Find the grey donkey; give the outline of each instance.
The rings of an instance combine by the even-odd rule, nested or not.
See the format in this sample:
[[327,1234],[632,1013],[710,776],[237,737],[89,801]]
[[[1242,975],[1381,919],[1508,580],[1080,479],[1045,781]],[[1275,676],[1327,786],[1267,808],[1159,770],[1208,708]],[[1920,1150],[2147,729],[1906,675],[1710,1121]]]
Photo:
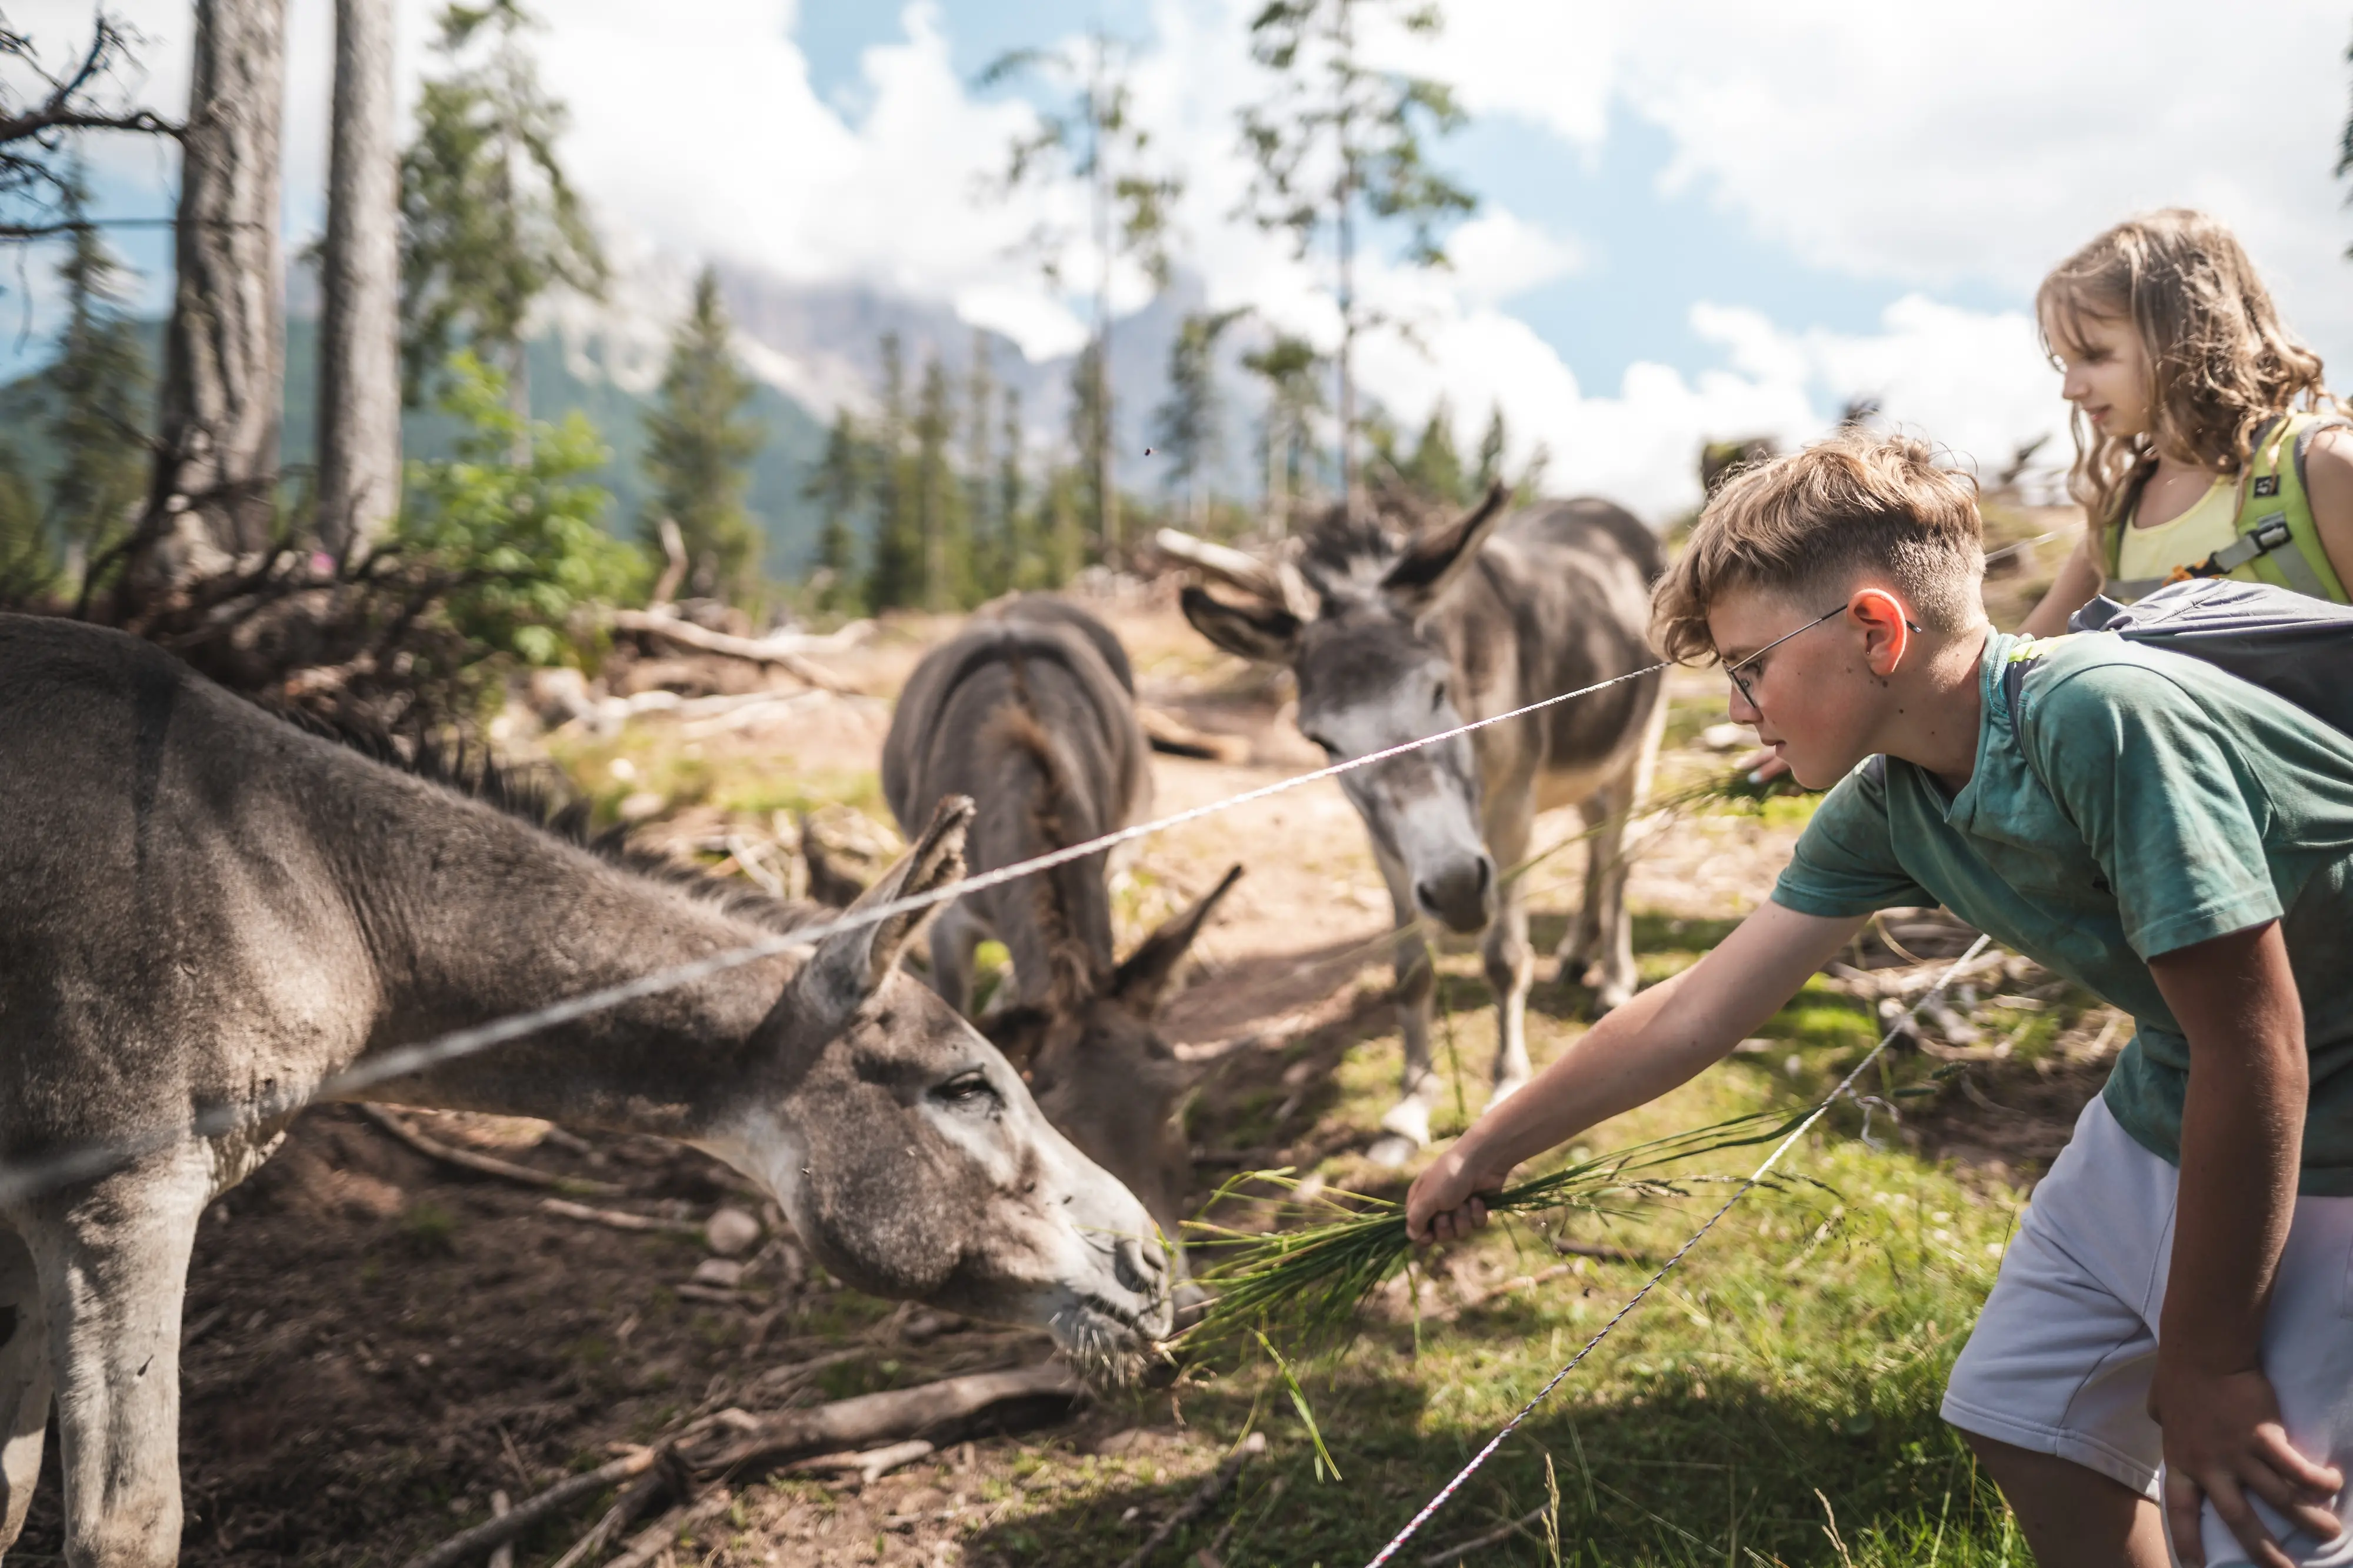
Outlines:
[[[777,935],[828,912],[777,905],[703,878],[632,864],[501,806],[495,773],[470,793],[298,728],[209,684],[150,644],[76,623],[0,616],[0,1162],[18,1179],[100,1143],[142,1150],[100,1173],[54,1183],[10,1182],[0,1216],[0,1549],[16,1538],[35,1483],[53,1395],[60,1431],[68,1562],[87,1568],[145,1568],[175,1561],[180,1532],[177,1353],[185,1275],[201,1209],[267,1159],[282,1135],[282,1109],[220,1136],[194,1136],[251,1105],[285,1107],[381,1052]],[[373,1087],[365,1099],[539,1117],[582,1128],[654,1132],[709,1150],[773,1193],[809,1251],[843,1279],[871,1292],[1051,1329],[1064,1345],[1099,1362],[1134,1363],[1172,1321],[1166,1267],[1142,1205],[1052,1129],[1003,1056],[898,963],[920,917],[900,915]],[[960,879],[969,802],[949,802],[867,901],[935,889]]]
[[[974,870],[986,871],[1082,841],[1140,819],[1151,800],[1147,742],[1135,715],[1129,660],[1112,630],[1077,606],[1045,595],[1023,595],[979,616],[959,635],[926,654],[902,691],[885,745],[881,776],[887,800],[903,826],[920,822],[942,797],[968,795],[978,805],[968,845]],[[975,948],[988,934],[1004,941],[1012,962],[1011,1004],[992,1008],[980,1026],[1023,1070],[1048,1120],[1140,1196],[1174,1244],[1191,1166],[1169,1112],[1193,1079],[1153,1025],[1183,955],[1241,870],[1233,867],[1212,890],[1155,930],[1123,962],[1115,959],[1104,854],[960,900],[931,928],[932,982],[954,1006],[968,1007]]]
[[[1181,602],[1188,621],[1219,647],[1247,658],[1286,665],[1296,677],[1298,727],[1335,762],[1366,754],[1642,668],[1655,660],[1645,641],[1650,588],[1663,566],[1654,536],[1623,509],[1593,499],[1550,502],[1508,514],[1500,486],[1467,515],[1410,535],[1337,508],[1273,563],[1166,530],[1160,547],[1250,597],[1237,604],[1188,585]],[[1494,1098],[1513,1093],[1530,1077],[1524,1015],[1534,967],[1519,877],[1537,811],[1577,804],[1592,832],[1584,900],[1558,951],[1563,976],[1589,980],[1602,1009],[1625,1002],[1636,987],[1622,838],[1625,820],[1646,796],[1665,716],[1663,677],[1657,674],[1341,775],[1342,786],[1364,820],[1394,905],[1398,1003],[1405,1053],[1402,1098],[1384,1117],[1376,1157],[1398,1163],[1429,1141],[1433,984],[1423,921],[1463,934],[1484,932],[1482,961],[1500,1011]]]

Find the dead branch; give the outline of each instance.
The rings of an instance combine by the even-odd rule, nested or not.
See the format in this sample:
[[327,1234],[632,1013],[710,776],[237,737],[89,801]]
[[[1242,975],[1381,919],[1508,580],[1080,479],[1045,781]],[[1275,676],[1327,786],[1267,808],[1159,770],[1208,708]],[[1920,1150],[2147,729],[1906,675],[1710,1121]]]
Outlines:
[[926,1439],[912,1439],[861,1452],[848,1452],[826,1455],[794,1462],[786,1468],[794,1474],[856,1474],[861,1486],[871,1485],[886,1473],[935,1453],[935,1445]]
[[733,1493],[722,1487],[702,1500],[674,1509],[632,1539],[627,1551],[606,1564],[604,1568],[649,1568],[673,1545],[681,1532],[722,1516],[733,1505]]
[[630,1189],[618,1184],[583,1178],[566,1177],[446,1144],[417,1130],[396,1113],[376,1105],[363,1102],[356,1107],[367,1119],[414,1151],[438,1162],[472,1172],[534,1187],[560,1189],[604,1196],[625,1195]]
[[599,1521],[554,1563],[551,1568],[577,1568],[599,1553],[647,1509],[660,1492],[682,1485],[682,1478],[675,1472],[675,1466],[660,1466],[630,1482]]
[[[508,1542],[495,1548],[488,1560],[486,1568],[514,1568],[514,1550],[512,1542]],[[494,1489],[491,1497],[491,1512],[493,1520],[503,1518],[512,1511],[511,1499],[504,1489]]]
[[1197,1489],[1188,1500],[1154,1530],[1145,1542],[1120,1564],[1120,1568],[1142,1568],[1153,1553],[1185,1526],[1202,1515],[1233,1485],[1245,1463],[1251,1458],[1264,1452],[1267,1447],[1263,1433],[1252,1431]]
[[540,1206],[543,1211],[558,1216],[600,1225],[618,1230],[697,1237],[702,1236],[702,1226],[691,1222],[642,1215],[591,1206],[552,1197],[542,1199]]
[[697,651],[776,666],[808,685],[838,695],[859,696],[857,689],[797,653],[762,640],[712,631],[676,616],[655,612],[623,609],[613,613],[613,623],[617,629],[664,639]]
[[811,1455],[872,1448],[892,1441],[923,1436],[938,1442],[998,1405],[1032,1405],[1046,1408],[1058,1420],[1084,1392],[1077,1374],[1060,1360],[1051,1360],[1029,1367],[957,1377],[913,1388],[857,1396],[807,1410],[779,1413],[762,1419],[756,1431],[717,1453],[690,1457],[698,1472],[739,1475],[773,1468]]
[[642,1448],[589,1472],[570,1478],[499,1516],[448,1540],[429,1551],[409,1560],[403,1568],[457,1568],[458,1564],[473,1561],[585,1498],[591,1497],[607,1488],[638,1478],[661,1462],[667,1448]]
[[1498,1544],[1543,1520],[1551,1508],[1548,1504],[1515,1521],[1510,1521],[1455,1546],[1426,1555],[1422,1560],[1425,1568],[1440,1568],[1488,1547]]

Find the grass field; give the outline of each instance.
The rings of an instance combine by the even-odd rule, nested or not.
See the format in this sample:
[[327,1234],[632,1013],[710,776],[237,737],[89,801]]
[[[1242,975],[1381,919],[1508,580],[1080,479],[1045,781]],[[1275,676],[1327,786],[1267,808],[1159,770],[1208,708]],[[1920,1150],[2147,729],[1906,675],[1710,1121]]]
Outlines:
[[[2021,1564],[2031,1561],[2009,1514],[1936,1410],[1946,1373],[1992,1279],[2019,1210],[2012,1196],[1894,1149],[1858,1142],[1860,1118],[1844,1106],[1785,1162],[1788,1182],[1750,1197],[1607,1340],[1408,1552],[1406,1562],[1543,1509],[1551,1511],[1471,1560],[1494,1563],[1624,1564]],[[1362,1563],[1641,1285],[1649,1266],[1584,1258],[1534,1286],[1494,1289],[1556,1265],[1546,1235],[1525,1228],[1489,1236],[1440,1264],[1446,1281],[1419,1280],[1420,1323],[1395,1282],[1354,1343],[1296,1369],[1337,1475],[1326,1472],[1279,1375],[1262,1356],[1190,1372],[1170,1402],[1188,1427],[1229,1443],[1257,1428],[1271,1444],[1228,1503],[1171,1546],[1168,1562],[1211,1544],[1225,1565]],[[1601,1149],[1752,1109],[1794,1107],[1824,1089],[1877,1033],[1847,998],[1808,993],[1773,1021],[1771,1050],[1740,1057],[1659,1104],[1593,1133]],[[1044,1444],[1019,1510],[972,1542],[1015,1561],[1109,1562],[1133,1542],[1118,1516],[1156,1490],[1181,1496],[1205,1465],[1162,1476],[1151,1465],[1056,1455]],[[1577,1215],[1568,1234],[1662,1258],[1723,1199],[1724,1186],[1698,1181],[1635,1216],[1607,1222]],[[1384,1038],[1350,1054],[1329,1117],[1375,1121],[1395,1074],[1395,1046]],[[1464,1058],[1485,1061],[1483,992],[1467,980],[1448,989]],[[1540,1058],[1577,1026],[1532,1017]],[[1345,1158],[1325,1166],[1335,1183],[1367,1179],[1360,1164]],[[1720,1172],[1749,1169],[1759,1155],[1753,1149],[1716,1157]],[[1893,1069],[1886,1089],[1924,1076],[1917,1062]],[[1688,952],[1651,954],[1653,966],[1690,961]],[[1493,1293],[1457,1310],[1463,1287]]]

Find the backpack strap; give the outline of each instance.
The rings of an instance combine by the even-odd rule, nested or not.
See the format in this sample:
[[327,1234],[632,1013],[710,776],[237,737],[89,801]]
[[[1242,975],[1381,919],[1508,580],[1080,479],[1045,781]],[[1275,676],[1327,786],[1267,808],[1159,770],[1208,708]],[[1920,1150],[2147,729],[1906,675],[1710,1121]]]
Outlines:
[[[2137,600],[2168,584],[2200,578],[2261,577],[2244,570],[2260,562],[2276,574],[2278,584],[2308,597],[2340,605],[2348,601],[2344,589],[2324,567],[2313,529],[2304,469],[2311,441],[2324,428],[2353,426],[2353,422],[2336,415],[2293,414],[2274,417],[2258,429],[2242,481],[2237,538],[2197,564],[2180,567],[2166,578],[2115,582],[2107,590],[2119,599]],[[2285,450],[2295,479],[2291,489],[2281,459]]]

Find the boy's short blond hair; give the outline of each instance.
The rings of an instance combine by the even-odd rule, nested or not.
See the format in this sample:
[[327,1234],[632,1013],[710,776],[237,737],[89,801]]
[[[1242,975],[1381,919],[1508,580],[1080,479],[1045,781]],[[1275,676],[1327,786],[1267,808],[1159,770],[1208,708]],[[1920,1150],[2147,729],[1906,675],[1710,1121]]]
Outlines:
[[1707,619],[1715,596],[1736,588],[1759,589],[1801,600],[1807,613],[1818,613],[1864,579],[1878,578],[1898,593],[1920,625],[1936,632],[1959,632],[1981,618],[1982,534],[1974,479],[1937,463],[1935,449],[1917,438],[1850,429],[1796,453],[1744,469],[1724,483],[1705,507],[1684,550],[1654,590],[1651,630],[1659,652],[1681,663],[1705,663],[1716,655]]

